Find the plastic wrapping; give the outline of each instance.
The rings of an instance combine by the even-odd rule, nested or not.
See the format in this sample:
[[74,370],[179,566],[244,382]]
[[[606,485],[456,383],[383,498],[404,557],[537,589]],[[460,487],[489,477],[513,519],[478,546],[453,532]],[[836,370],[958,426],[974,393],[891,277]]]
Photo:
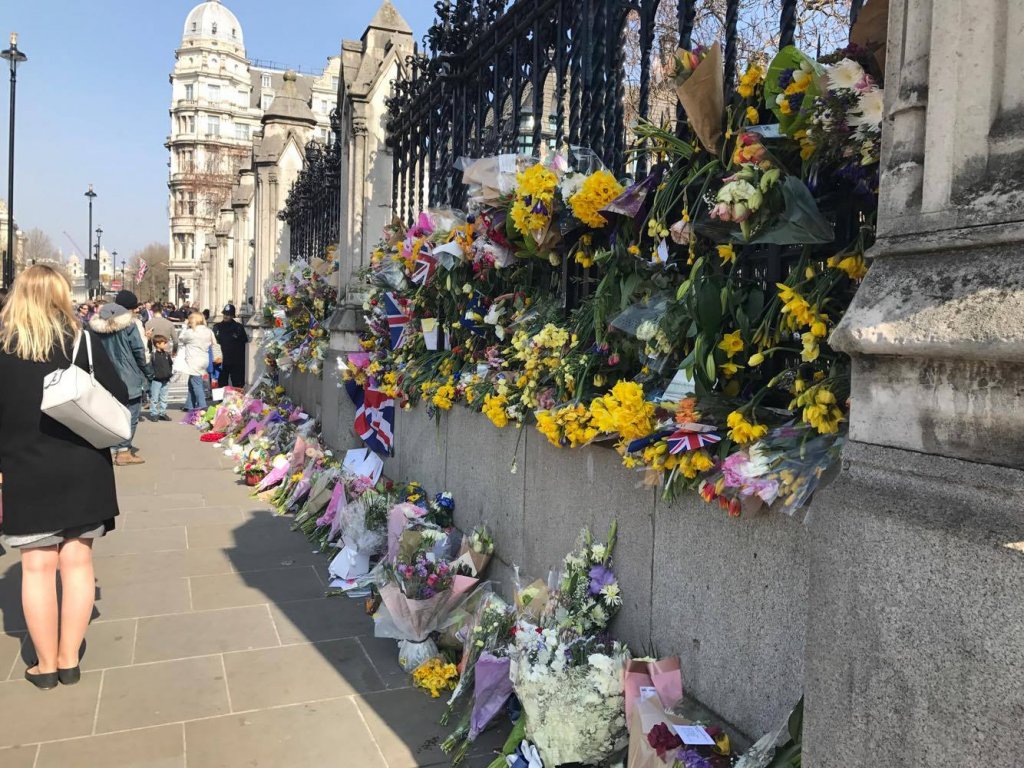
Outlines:
[[425,662],[438,655],[438,649],[433,640],[428,638],[422,641],[400,640],[398,644],[398,662],[403,670],[410,673]]

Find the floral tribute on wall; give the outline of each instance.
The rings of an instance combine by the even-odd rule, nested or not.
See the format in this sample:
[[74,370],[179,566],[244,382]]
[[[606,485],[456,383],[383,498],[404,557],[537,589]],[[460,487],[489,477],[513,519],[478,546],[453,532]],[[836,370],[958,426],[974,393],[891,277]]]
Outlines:
[[296,370],[321,376],[329,342],[329,332],[325,325],[337,302],[337,290],[331,279],[337,268],[336,253],[332,247],[323,259],[314,259],[311,263],[301,260],[293,262],[273,276],[268,283],[263,308],[264,320],[268,328],[264,350],[264,362],[269,372]]
[[[586,149],[570,148],[542,159],[511,155],[462,161],[470,211],[427,210],[409,228],[395,222],[371,256],[363,349],[339,362],[349,385],[408,408],[420,402],[433,415],[460,404],[483,413],[499,430],[533,425],[552,445],[567,449],[604,442],[668,497],[689,489],[734,515],[769,508],[792,512],[804,506],[840,453],[849,415],[850,361],[827,342],[868,270],[864,253],[874,240],[883,93],[869,53],[853,46],[817,61],[788,46],[766,68],[750,65],[727,109],[720,103],[721,57],[715,49],[679,52],[678,88],[696,137],[688,141],[650,123],[638,126],[650,172],[642,178],[616,178]],[[561,295],[583,295],[567,312]]]

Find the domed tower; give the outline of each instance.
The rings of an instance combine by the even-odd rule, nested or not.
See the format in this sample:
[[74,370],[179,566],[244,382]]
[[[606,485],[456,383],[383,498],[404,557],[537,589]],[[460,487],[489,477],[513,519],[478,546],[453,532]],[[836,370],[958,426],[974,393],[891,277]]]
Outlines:
[[241,25],[235,15],[218,0],[209,0],[198,5],[188,14],[171,76],[172,96],[170,108],[171,128],[166,145],[169,151],[170,282],[166,298],[179,304],[185,300],[200,301],[199,278],[217,246],[215,231],[217,214],[228,197],[239,167],[251,154],[252,134],[259,128],[262,111],[253,99],[253,91]]

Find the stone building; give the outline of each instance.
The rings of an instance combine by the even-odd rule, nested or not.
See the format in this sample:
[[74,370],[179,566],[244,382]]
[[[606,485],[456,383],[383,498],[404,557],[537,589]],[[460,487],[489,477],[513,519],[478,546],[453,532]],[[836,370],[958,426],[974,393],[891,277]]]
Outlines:
[[340,57],[331,57],[320,74],[296,74],[289,89],[285,70],[272,62],[252,61],[246,57],[242,27],[235,15],[218,0],[198,4],[187,17],[170,82],[172,91],[170,111],[171,131],[166,143],[169,153],[169,234],[170,254],[168,298],[178,301],[184,300],[186,291],[190,300],[208,307],[236,297],[226,288],[232,284],[229,265],[216,263],[221,206],[233,196],[232,189],[241,168],[246,165],[264,129],[264,119],[278,95],[298,96],[306,105],[312,119],[309,134],[326,142],[339,87]]
[[[14,260],[15,276],[24,266],[24,254],[26,242],[26,236],[24,232],[19,229],[16,220],[14,223],[15,234],[14,247]],[[5,200],[0,199],[0,255],[6,254],[8,239],[8,211],[7,204]]]

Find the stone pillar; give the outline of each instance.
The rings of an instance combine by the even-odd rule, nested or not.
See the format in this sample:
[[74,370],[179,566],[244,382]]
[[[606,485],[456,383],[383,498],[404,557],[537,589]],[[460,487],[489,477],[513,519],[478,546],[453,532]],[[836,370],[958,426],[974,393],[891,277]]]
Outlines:
[[839,479],[817,498],[813,516],[805,689],[804,765],[814,768],[1017,766],[1024,751],[1024,601],[1024,387],[1024,206],[1024,122],[1020,55],[1024,48],[1024,7],[1016,0],[891,0],[878,240],[869,274],[831,343],[853,357],[850,437]]

